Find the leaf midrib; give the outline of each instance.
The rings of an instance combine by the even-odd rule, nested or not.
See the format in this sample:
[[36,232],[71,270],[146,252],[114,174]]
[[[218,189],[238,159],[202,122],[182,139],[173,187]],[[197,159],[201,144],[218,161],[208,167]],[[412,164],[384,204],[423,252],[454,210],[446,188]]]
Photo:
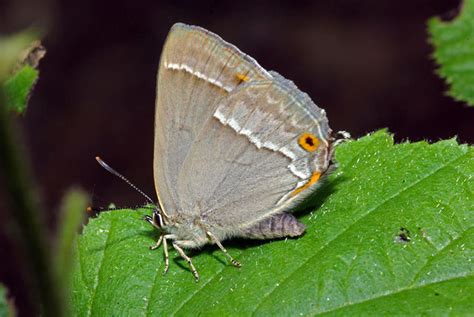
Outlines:
[[[318,315],[320,315],[348,308],[354,306],[369,302],[383,298],[399,294],[407,291],[420,289],[425,287],[434,285],[465,278],[474,276],[474,274],[465,274],[453,275],[452,277],[441,280],[415,286],[414,287],[410,286],[398,289],[394,291],[390,291],[385,294],[379,294],[371,298],[366,298],[360,301],[354,302],[347,304],[335,307],[325,310],[318,312]],[[307,315],[314,315],[314,313],[310,314]]]

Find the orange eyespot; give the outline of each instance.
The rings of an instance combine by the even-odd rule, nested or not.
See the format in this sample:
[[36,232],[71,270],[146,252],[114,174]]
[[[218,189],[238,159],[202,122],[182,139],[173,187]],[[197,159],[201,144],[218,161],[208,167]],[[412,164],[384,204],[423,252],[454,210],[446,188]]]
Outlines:
[[309,152],[313,152],[316,151],[320,143],[319,139],[314,135],[306,132],[301,135],[298,140],[299,145],[305,150]]
[[247,76],[243,74],[239,73],[237,73],[236,76],[238,80],[242,82],[246,82],[250,80],[251,79]]
[[291,196],[295,196],[299,193],[308,188],[319,180],[321,173],[319,172],[314,172],[310,178],[307,183],[300,187],[294,190],[291,194]]

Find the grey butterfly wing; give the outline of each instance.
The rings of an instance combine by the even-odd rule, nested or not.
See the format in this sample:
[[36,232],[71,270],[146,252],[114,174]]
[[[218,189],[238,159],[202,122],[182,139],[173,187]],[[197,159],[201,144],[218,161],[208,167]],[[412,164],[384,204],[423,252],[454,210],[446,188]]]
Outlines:
[[202,28],[177,23],[172,27],[164,46],[160,62],[157,85],[156,115],[155,122],[154,166],[155,187],[162,207],[169,215],[179,208],[180,193],[177,189],[179,172],[191,146],[207,121],[214,113],[219,101],[244,82],[272,77],[252,59],[241,52],[235,47],[225,42],[219,37]]
[[[289,208],[295,201],[309,193],[318,183],[319,176],[327,170],[329,160],[330,132],[324,111],[316,106],[307,95],[298,90],[294,84],[273,72],[273,80],[257,81],[244,84],[219,101],[218,106],[192,146],[180,172],[177,189],[180,193],[180,205],[186,209],[201,213],[202,220],[221,239],[231,236],[244,236],[247,229],[268,218]],[[320,144],[309,150],[304,148],[301,143],[301,137],[307,135],[312,136]]]

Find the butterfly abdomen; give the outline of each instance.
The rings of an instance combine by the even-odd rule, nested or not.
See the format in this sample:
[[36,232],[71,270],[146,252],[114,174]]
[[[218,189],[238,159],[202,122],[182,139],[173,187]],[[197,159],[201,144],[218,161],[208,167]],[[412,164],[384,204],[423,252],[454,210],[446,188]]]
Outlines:
[[269,239],[287,237],[295,237],[299,236],[303,234],[306,228],[306,226],[298,221],[293,215],[286,213],[279,213],[267,218],[244,230],[242,237],[256,239]]

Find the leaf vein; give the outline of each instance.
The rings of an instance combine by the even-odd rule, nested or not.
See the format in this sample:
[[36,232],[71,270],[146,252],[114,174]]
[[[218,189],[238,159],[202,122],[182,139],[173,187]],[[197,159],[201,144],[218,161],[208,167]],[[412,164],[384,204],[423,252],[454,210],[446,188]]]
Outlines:
[[[174,312],[169,315],[173,315],[173,316],[177,314],[189,301],[191,301],[194,296],[198,293],[211,282],[226,268],[227,268],[227,265],[222,265],[222,268],[216,272],[215,273],[206,283],[203,283],[201,287],[197,289],[192,293],[184,300],[181,303]],[[236,258],[242,254],[241,250],[237,255],[237,256],[234,255]]]
[[94,282],[95,285],[94,285],[91,298],[89,302],[88,312],[87,315],[91,317],[92,312],[92,308],[94,307],[96,296],[97,290],[99,283],[100,280],[102,280],[101,277],[103,269],[103,264],[104,260],[106,257],[105,255],[108,248],[111,235],[113,221],[111,220],[107,233],[107,239],[106,237],[105,247],[102,253],[102,256],[100,260],[99,265],[97,277]]
[[409,285],[414,285],[420,277],[422,273],[423,270],[427,267],[441,254],[443,250],[445,250],[449,247],[455,242],[461,240],[468,231],[474,227],[470,227],[456,238],[452,240],[440,249],[434,254],[428,258],[425,264],[419,269],[417,274],[414,276],[412,281]]
[[77,246],[78,260],[79,258],[78,262],[80,273],[80,275],[81,279],[85,286],[89,295],[91,295],[91,291],[89,286],[86,281],[84,272],[83,257],[82,259],[81,249],[77,242],[76,243]]
[[152,287],[150,288],[150,292],[148,298],[144,311],[145,316],[150,316],[150,304],[152,301],[152,297],[154,293],[157,283],[158,275],[160,270],[158,269],[156,269],[155,277],[154,278]]

